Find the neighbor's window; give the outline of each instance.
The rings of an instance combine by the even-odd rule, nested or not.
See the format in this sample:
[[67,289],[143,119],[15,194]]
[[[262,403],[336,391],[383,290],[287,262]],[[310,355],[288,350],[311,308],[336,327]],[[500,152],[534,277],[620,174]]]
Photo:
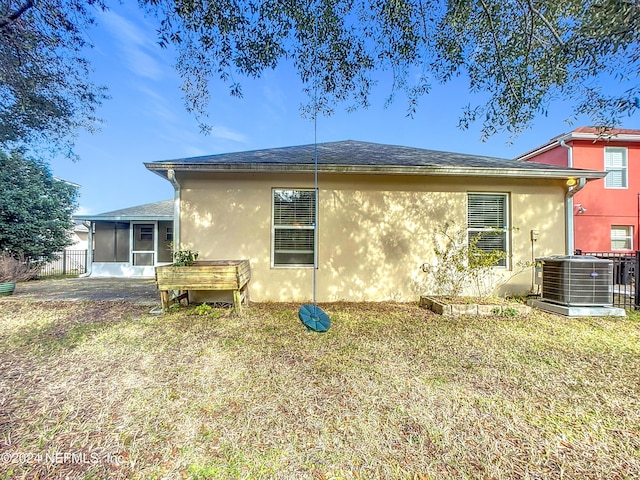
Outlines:
[[165,241],[170,242],[168,241],[173,241],[173,227],[166,227],[165,236]]
[[315,262],[315,192],[311,190],[295,190],[273,189],[272,256],[272,266],[313,266]]
[[[470,242],[475,236],[482,235],[476,246],[484,251],[491,252],[497,250],[508,253],[508,229],[507,194],[469,193],[467,200],[467,219],[468,237]],[[499,261],[497,266],[507,267],[507,261],[506,258]]]
[[627,148],[621,147],[604,147],[604,168],[606,172],[608,172],[605,178],[605,188],[627,188],[628,184],[627,155]]
[[633,236],[633,226],[611,226],[611,246],[612,250],[629,250],[633,249],[633,244],[632,240]]

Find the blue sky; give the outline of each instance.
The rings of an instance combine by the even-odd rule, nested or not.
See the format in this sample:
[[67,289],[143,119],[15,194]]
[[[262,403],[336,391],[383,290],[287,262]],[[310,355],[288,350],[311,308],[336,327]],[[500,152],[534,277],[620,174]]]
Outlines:
[[[169,183],[145,169],[143,162],[238,151],[314,143],[314,124],[300,115],[300,106],[305,100],[302,91],[303,86],[290,66],[284,65],[256,80],[241,80],[244,98],[229,97],[227,84],[213,83],[208,122],[213,128],[209,135],[201,134],[197,120],[184,109],[179,75],[174,71],[175,56],[171,50],[163,50],[156,44],[155,19],[145,17],[135,4],[113,5],[110,11],[97,14],[98,26],[88,33],[95,46],[87,55],[94,67],[94,82],[108,86],[110,96],[98,113],[105,121],[100,131],[94,134],[81,133],[76,144],[81,160],[77,162],[62,158],[53,160],[51,164],[54,175],[79,184],[81,189],[79,214],[95,214],[170,198],[174,193]],[[499,135],[480,142],[480,124],[465,131],[456,127],[463,107],[471,101],[464,78],[441,86],[434,85],[431,93],[422,99],[417,114],[412,118],[406,117],[406,105],[401,95],[388,107],[383,106],[390,89],[382,77],[369,108],[347,113],[344,106],[338,106],[334,115],[317,119],[317,142],[336,141],[350,139],[508,158],[512,158],[586,122],[569,125],[564,121],[570,114],[568,107],[559,102],[551,106],[548,116],[537,118],[531,129],[512,140],[508,135]],[[639,119],[632,117],[624,124],[626,128],[640,128]]]

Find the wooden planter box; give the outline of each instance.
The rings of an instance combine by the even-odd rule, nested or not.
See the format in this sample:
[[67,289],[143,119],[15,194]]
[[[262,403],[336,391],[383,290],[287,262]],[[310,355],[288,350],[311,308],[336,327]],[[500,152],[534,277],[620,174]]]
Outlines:
[[[248,304],[248,283],[250,279],[250,267],[249,260],[217,260],[213,261],[197,261],[189,266],[180,266],[170,265],[155,267],[156,281],[161,295],[162,309],[168,309],[170,305],[183,299],[188,302],[188,290],[209,291],[233,291],[234,307],[240,309],[243,304]],[[172,298],[169,291],[179,291],[178,295]]]

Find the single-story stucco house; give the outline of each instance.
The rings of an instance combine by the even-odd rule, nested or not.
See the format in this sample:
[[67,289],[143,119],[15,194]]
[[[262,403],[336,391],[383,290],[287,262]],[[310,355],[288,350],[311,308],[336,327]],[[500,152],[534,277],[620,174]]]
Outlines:
[[[253,301],[305,301],[312,298],[314,265],[317,261],[316,280],[317,301],[414,301],[417,297],[424,263],[433,261],[435,232],[446,222],[458,224],[472,232],[503,227],[504,233],[497,241],[510,257],[496,268],[511,277],[514,264],[540,256],[565,253],[567,230],[565,203],[585,182],[602,178],[605,172],[565,168],[486,157],[348,140],[336,142],[223,154],[145,163],[146,168],[170,181],[175,189],[174,241],[183,248],[199,251],[201,260],[251,260],[250,296]],[[522,292],[531,289],[531,271],[509,279],[508,290]],[[318,223],[313,223],[315,151],[318,168]]]
[[87,264],[88,273],[92,276],[139,276],[154,277],[154,266],[171,263],[172,259],[171,245],[174,237],[174,200],[156,202],[95,215],[74,215],[74,220],[83,222],[89,230]]

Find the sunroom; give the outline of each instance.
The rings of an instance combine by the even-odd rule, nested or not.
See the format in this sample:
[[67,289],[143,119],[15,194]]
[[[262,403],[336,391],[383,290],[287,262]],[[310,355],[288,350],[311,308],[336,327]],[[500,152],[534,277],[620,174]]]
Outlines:
[[127,208],[96,215],[75,215],[74,219],[82,221],[89,229],[88,273],[92,276],[131,276],[154,277],[154,266],[171,263],[172,257],[171,247],[173,240],[173,199]]

